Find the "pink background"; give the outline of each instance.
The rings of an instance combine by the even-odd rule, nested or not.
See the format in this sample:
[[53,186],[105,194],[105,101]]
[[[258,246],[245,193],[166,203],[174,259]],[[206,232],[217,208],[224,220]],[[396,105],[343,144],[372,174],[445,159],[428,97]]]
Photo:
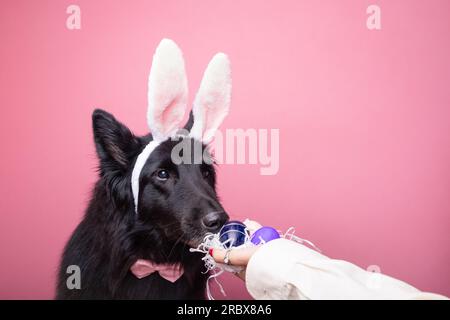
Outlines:
[[[64,244],[82,216],[95,180],[96,155],[93,147],[90,116],[94,107],[101,107],[113,113],[137,133],[145,134],[146,84],[152,54],[161,37],[173,38],[184,51],[192,96],[198,86],[204,67],[216,51],[229,53],[233,70],[233,98],[231,111],[222,128],[280,128],[280,170],[276,176],[261,176],[257,165],[222,165],[219,170],[219,191],[226,209],[237,219],[249,217],[282,229],[296,225],[298,235],[313,241],[329,256],[349,260],[363,267],[378,265],[382,272],[404,280],[423,290],[450,295],[450,215],[450,2],[446,0],[420,1],[223,1],[219,0],[161,1],[9,1],[0,4],[0,135],[2,150],[0,161],[1,178],[0,225],[0,298],[52,298],[58,259]],[[382,31],[369,31],[366,27],[366,7],[374,2],[382,9]],[[82,30],[66,30],[66,6],[77,3],[82,10]],[[248,297],[241,282],[229,276],[222,281],[230,299]]]

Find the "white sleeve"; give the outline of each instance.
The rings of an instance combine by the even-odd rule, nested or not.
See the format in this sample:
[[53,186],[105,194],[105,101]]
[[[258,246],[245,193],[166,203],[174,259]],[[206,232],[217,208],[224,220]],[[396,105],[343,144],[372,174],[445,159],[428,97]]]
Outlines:
[[248,292],[256,299],[448,299],[443,296],[435,294],[422,292],[404,282],[382,274],[369,272],[349,262],[331,259],[305,246],[286,239],[279,239],[268,242],[259,248],[250,259],[246,272],[246,284]]

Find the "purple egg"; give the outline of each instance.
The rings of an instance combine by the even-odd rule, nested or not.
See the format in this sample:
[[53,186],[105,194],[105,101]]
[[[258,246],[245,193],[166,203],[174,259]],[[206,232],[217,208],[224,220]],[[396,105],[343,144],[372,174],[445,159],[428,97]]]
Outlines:
[[225,248],[237,247],[244,244],[246,238],[248,234],[246,230],[246,226],[242,222],[236,221],[230,221],[224,225],[221,229],[219,234],[219,238],[222,244],[223,243]]
[[280,238],[280,236],[277,230],[271,227],[270,227],[264,226],[266,227],[262,227],[253,233],[255,234],[252,235],[251,242],[256,245],[257,245],[261,243],[268,242],[272,240]]

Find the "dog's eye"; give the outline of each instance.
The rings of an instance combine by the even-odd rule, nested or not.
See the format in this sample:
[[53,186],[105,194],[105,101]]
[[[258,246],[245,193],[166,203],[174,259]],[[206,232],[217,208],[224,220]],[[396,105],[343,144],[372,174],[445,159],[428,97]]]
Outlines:
[[204,178],[208,178],[211,174],[209,170],[203,170],[202,174]]
[[164,169],[159,169],[161,170],[158,170],[156,175],[158,179],[164,181],[168,179],[169,179],[170,176],[168,171]]

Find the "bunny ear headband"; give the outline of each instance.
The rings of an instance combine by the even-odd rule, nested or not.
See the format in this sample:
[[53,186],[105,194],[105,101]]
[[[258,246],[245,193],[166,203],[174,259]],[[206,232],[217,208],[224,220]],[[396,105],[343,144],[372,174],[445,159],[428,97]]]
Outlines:
[[[181,51],[174,41],[167,39],[163,39],[158,46],[154,54],[148,84],[148,101],[147,122],[152,135],[153,139],[138,156],[132,172],[131,182],[136,212],[138,203],[140,174],[152,151],[163,142],[175,136],[182,123],[187,107],[188,93],[188,87],[183,56]],[[227,55],[218,52],[210,61],[204,73],[200,86],[193,103],[193,111],[194,123],[191,129],[189,136],[206,144],[210,143],[229,110],[231,91],[231,76],[230,65]]]

